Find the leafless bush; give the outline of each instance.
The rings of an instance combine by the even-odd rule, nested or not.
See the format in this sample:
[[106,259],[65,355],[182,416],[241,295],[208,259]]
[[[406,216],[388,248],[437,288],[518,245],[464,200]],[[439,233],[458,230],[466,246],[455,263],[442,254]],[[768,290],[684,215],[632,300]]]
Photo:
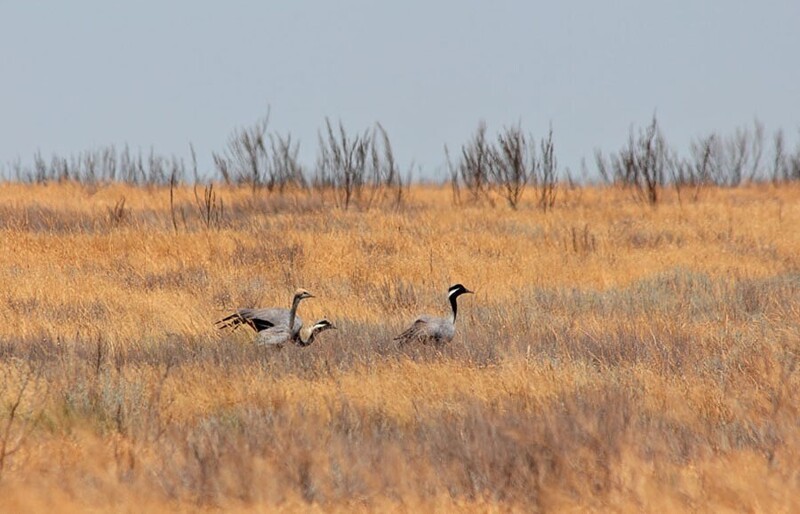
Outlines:
[[372,131],[368,130],[354,136],[349,136],[340,120],[337,131],[326,118],[325,134],[320,133],[315,185],[323,189],[332,188],[337,206],[347,210],[351,205],[357,204],[363,208],[370,208],[375,202],[392,198],[395,206],[402,202],[403,194],[403,181],[397,166],[387,132],[380,124],[376,124]]
[[302,186],[306,183],[303,172],[303,168],[298,159],[299,142],[293,141],[291,135],[282,136],[276,133],[266,134],[269,121],[269,113],[251,126],[237,129],[231,134],[225,149],[222,153],[211,152],[215,167],[225,183],[248,184],[255,193],[262,186],[271,192],[276,190],[282,194],[289,185]]
[[665,183],[671,163],[671,155],[664,137],[654,116],[649,126],[644,129],[640,129],[636,137],[631,129],[628,144],[615,155],[611,155],[608,162],[598,150],[596,156],[598,171],[607,181],[617,183],[634,190],[637,197],[653,205],[657,204],[659,197],[659,190]]
[[326,135],[319,134],[319,151],[317,163],[317,181],[320,186],[333,188],[337,206],[347,209],[353,201],[359,198],[367,178],[368,158],[372,141],[368,131],[350,138],[340,120],[337,133],[326,117]]
[[535,184],[538,191],[538,202],[541,209],[546,212],[548,210],[553,208],[556,202],[558,177],[557,176],[557,163],[554,151],[553,134],[552,128],[550,128],[547,138],[540,141],[540,159],[536,169],[538,172],[535,176]]
[[287,185],[291,184],[303,187],[305,183],[303,168],[298,159],[299,147],[299,142],[293,142],[290,134],[285,137],[275,134],[269,135],[271,151],[271,167],[274,184],[277,186],[278,191],[282,193]]
[[[675,187],[679,198],[684,187],[694,187],[693,199],[697,199],[701,186],[713,185],[734,187],[744,183],[757,182],[768,179],[778,181],[791,176],[792,157],[785,154],[785,140],[781,131],[776,133],[773,140],[772,166],[770,172],[765,168],[764,127],[757,119],[751,127],[737,128],[732,135],[724,137],[714,133],[696,138],[690,142],[688,158],[681,158],[668,146],[655,117],[650,125],[635,136],[631,133],[628,144],[615,155],[605,158],[599,150],[594,153],[599,175],[608,183],[615,183],[634,188],[638,197],[652,204],[658,203],[660,188],[670,183]],[[800,146],[798,146],[797,161],[800,170]]]
[[498,135],[495,145],[487,140],[485,123],[481,122],[475,133],[466,145],[462,146],[460,159],[454,163],[450,157],[449,150],[445,147],[454,202],[460,204],[460,190],[462,185],[470,192],[470,201],[475,202],[485,199],[494,206],[494,195],[498,194],[503,197],[512,209],[517,209],[528,184],[532,182],[537,191],[537,200],[539,207],[546,211],[553,207],[556,199],[557,177],[557,163],[554,152],[552,128],[547,137],[539,142],[539,153],[537,157],[536,140],[533,136],[525,134],[519,125],[504,128]]
[[266,144],[266,132],[269,120],[269,113],[266,115],[251,126],[236,129],[229,137],[225,150],[220,154],[213,152],[212,156],[216,167],[226,183],[250,184],[254,192],[262,185],[266,183],[271,191],[276,182],[270,171],[270,164]]
[[[222,152],[212,152],[214,167],[226,184],[247,184],[255,191],[261,187],[282,193],[290,186],[319,188],[318,201],[324,205],[326,189],[333,191],[336,205],[346,209],[353,205],[368,209],[377,203],[401,205],[410,184],[410,171],[404,179],[398,168],[387,133],[379,123],[362,133],[347,134],[341,122],[335,127],[327,118],[320,134],[316,168],[310,176],[299,159],[300,144],[288,134],[267,133],[269,113],[252,125],[234,130]],[[732,186],[770,180],[775,183],[800,180],[800,141],[791,149],[782,130],[777,131],[766,146],[764,126],[757,119],[727,135],[713,133],[692,139],[686,155],[680,156],[668,146],[655,116],[648,126],[630,134],[626,146],[606,159],[600,151],[594,152],[598,174],[608,183],[620,184],[633,190],[637,198],[652,204],[658,203],[661,187],[672,184],[680,200],[683,189],[693,186],[696,200],[703,185]],[[454,203],[461,203],[461,188],[468,190],[470,201],[485,201],[493,205],[496,198],[502,198],[514,209],[518,208],[528,184],[535,188],[538,206],[546,212],[555,204],[558,187],[558,170],[553,148],[552,130],[539,142],[523,133],[519,125],[504,129],[496,139],[487,137],[486,123],[481,123],[454,160],[446,146],[445,151]],[[52,155],[49,160],[37,150],[28,164],[18,158],[0,169],[0,177],[30,183],[73,180],[87,185],[116,181],[140,185],[175,185],[186,180],[186,166],[182,158],[157,154],[153,149],[132,151],[126,144],[121,150],[112,145],[67,156]],[[195,149],[190,145],[194,183],[201,183]],[[561,175],[573,185],[567,169]]]
[[535,145],[532,137],[526,137],[520,126],[516,125],[504,129],[498,136],[497,147],[492,153],[494,161],[490,168],[493,180],[499,187],[503,195],[511,208],[516,209],[526,186],[531,178],[537,179],[536,172],[538,168]]
[[716,163],[714,156],[716,146],[716,135],[712,134],[698,139],[693,140],[690,144],[690,154],[692,163],[690,166],[691,173],[685,185],[698,186],[714,184],[717,177],[721,174],[719,170],[715,169]]
[[490,193],[492,170],[495,159],[495,154],[491,143],[486,138],[486,123],[481,121],[473,136],[461,149],[460,161],[454,163],[450,160],[449,151],[445,149],[455,197],[459,195],[460,183],[469,191],[471,200],[475,202],[486,199],[493,205],[493,200]]
[[43,159],[40,151],[37,151],[34,156],[34,177],[36,182],[44,182],[47,177],[47,167]]
[[194,186],[194,192],[196,203],[200,217],[204,225],[207,229],[216,228],[220,228],[224,217],[224,205],[221,197],[218,202],[216,194],[213,188],[213,184],[208,184],[205,188],[202,200],[198,193],[197,185]]
[[88,184],[119,181],[139,185],[165,185],[173,174],[182,181],[185,175],[185,166],[182,160],[174,156],[168,157],[157,154],[152,148],[147,155],[141,153],[133,154],[127,145],[120,152],[113,146],[83,152],[67,157],[52,155],[49,164],[38,150],[34,155],[32,166],[25,166],[19,160],[12,164],[12,176],[18,181],[30,183],[41,183],[70,180]]
[[773,138],[773,160],[771,174],[771,179],[773,183],[793,181],[800,180],[800,140],[796,145],[794,153],[787,153],[784,132],[778,129]]
[[744,181],[752,182],[759,178],[759,168],[763,152],[764,129],[762,124],[756,120],[753,126],[753,131],[746,127],[736,129],[733,135],[725,141],[725,147],[722,155],[729,171],[727,185],[738,185]]
[[800,141],[798,141],[793,154],[786,157],[786,162],[784,176],[787,180],[800,181]]
[[408,184],[404,185],[402,177],[396,162],[388,134],[380,123],[376,123],[372,136],[372,140],[370,156],[371,194],[367,207],[377,202],[390,201],[395,207],[399,207],[403,202],[404,189]]
[[[687,166],[688,174],[686,183],[692,185],[700,185],[711,184],[727,186],[737,186],[744,182],[754,182],[766,178],[764,171],[761,166],[764,143],[764,129],[762,124],[756,120],[753,124],[753,128],[737,128],[733,135],[726,137],[722,137],[716,134],[712,134],[695,139],[690,144],[691,163]],[[782,141],[776,141],[776,150],[782,150]]]

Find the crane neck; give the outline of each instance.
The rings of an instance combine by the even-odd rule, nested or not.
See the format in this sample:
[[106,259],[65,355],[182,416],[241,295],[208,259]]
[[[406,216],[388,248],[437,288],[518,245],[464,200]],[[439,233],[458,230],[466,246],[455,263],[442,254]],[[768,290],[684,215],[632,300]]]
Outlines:
[[449,297],[449,301],[451,306],[452,312],[452,322],[455,323],[457,315],[457,295],[454,295]]
[[296,311],[298,307],[301,300],[300,296],[294,296],[293,300],[289,315],[289,327],[290,333],[293,332],[294,323],[296,316]]

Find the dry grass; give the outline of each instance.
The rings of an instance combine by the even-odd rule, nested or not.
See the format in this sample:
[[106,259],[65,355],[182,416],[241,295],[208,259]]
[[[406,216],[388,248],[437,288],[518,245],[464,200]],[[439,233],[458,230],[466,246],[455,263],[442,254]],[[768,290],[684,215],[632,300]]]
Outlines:
[[[449,190],[416,187],[403,210],[340,211],[331,208],[332,200],[299,192],[271,198],[243,188],[215,190],[226,206],[219,227],[204,225],[191,188],[175,191],[177,232],[173,226],[168,189],[66,184],[41,186],[3,184],[0,189],[0,427],[7,454],[0,465],[0,511],[196,510],[200,507],[241,511],[596,510],[639,511],[709,510],[792,511],[800,506],[800,378],[800,189],[795,186],[708,190],[694,203],[665,194],[655,210],[614,189],[574,189],[547,215],[525,202],[517,209],[451,206]],[[211,323],[236,306],[286,305],[298,285],[318,296],[300,306],[305,320],[329,317],[340,327],[306,349],[268,351],[252,346],[249,333],[215,333]],[[444,312],[446,287],[458,280],[478,293],[462,299],[457,339],[441,352],[428,348],[397,350],[390,339],[420,311]]]

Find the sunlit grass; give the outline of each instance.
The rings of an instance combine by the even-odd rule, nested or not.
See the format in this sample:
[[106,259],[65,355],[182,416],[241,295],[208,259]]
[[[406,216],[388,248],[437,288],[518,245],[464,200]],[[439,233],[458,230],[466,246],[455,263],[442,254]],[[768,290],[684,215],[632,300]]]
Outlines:
[[[479,510],[572,508],[631,510],[792,510],[798,496],[798,364],[800,331],[800,189],[793,186],[702,190],[697,202],[668,190],[657,209],[641,204],[623,189],[587,188],[563,191],[554,211],[544,214],[525,201],[518,211],[483,205],[453,206],[448,188],[414,187],[404,207],[342,212],[316,193],[291,192],[279,197],[246,189],[216,189],[225,206],[218,228],[203,224],[192,188],[178,188],[171,213],[168,188],[64,185],[0,185],[0,394],[0,431],[25,377],[29,380],[6,437],[20,449],[7,457],[0,473],[0,507],[9,510],[138,508],[184,510],[213,506],[236,510]],[[292,291],[301,285],[316,294],[299,308],[306,321],[328,316],[340,329],[324,333],[312,347],[275,350],[254,347],[250,332],[216,332],[213,322],[238,306],[289,306]],[[446,348],[396,348],[390,339],[421,312],[447,313],[446,288],[457,281],[478,293],[461,299],[456,339]],[[126,209],[114,213],[122,197]]]

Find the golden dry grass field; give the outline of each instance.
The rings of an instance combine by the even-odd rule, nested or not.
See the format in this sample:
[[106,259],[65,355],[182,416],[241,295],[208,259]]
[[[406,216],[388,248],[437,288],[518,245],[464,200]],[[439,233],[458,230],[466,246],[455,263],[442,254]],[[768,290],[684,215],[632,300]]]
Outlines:
[[[26,185],[5,183],[0,192],[0,511],[282,511],[605,511],[636,512],[711,511],[788,512],[800,510],[800,188],[764,186],[702,190],[696,199],[665,190],[661,204],[652,209],[618,188],[584,188],[562,191],[554,210],[543,214],[529,199],[515,212],[501,205],[454,205],[449,188],[414,186],[403,207],[342,211],[316,192],[275,196],[241,187],[214,190],[223,212],[203,220],[192,187],[177,188],[171,212],[169,188],[74,184]],[[326,316],[338,324],[309,347],[262,348],[254,345],[252,331],[216,331],[212,323],[236,307],[288,306],[295,287],[305,287],[317,296],[302,303],[299,312],[306,322]],[[456,337],[446,348],[396,347],[391,338],[422,312],[447,314],[446,288],[458,281],[477,293],[461,297]]]

